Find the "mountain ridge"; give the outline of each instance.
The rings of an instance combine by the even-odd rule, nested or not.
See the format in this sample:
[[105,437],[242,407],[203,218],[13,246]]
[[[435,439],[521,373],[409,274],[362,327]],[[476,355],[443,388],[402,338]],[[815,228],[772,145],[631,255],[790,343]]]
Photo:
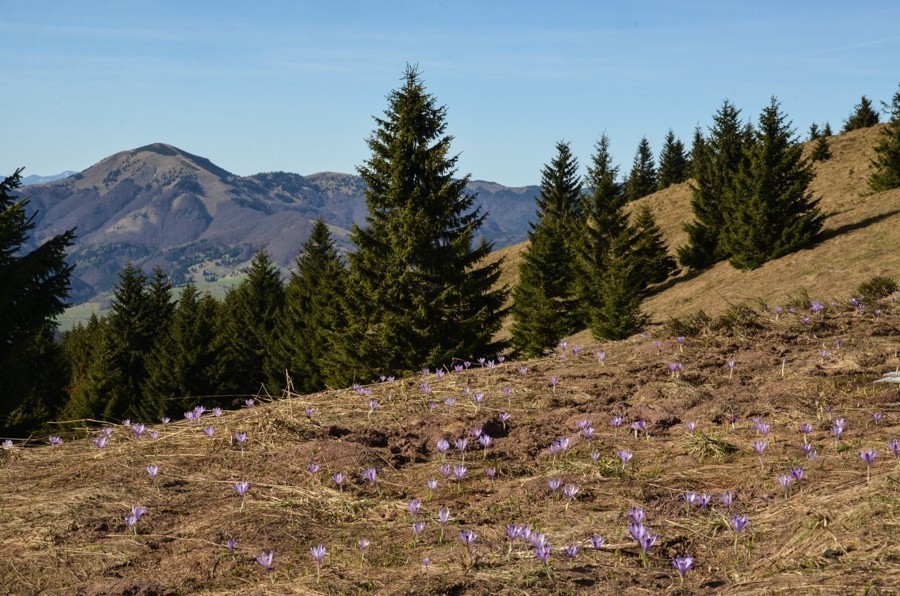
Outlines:
[[[160,141],[109,155],[87,169],[67,177],[27,188],[36,225],[32,246],[73,227],[78,235],[69,260],[75,264],[72,304],[95,300],[111,290],[123,265],[130,260],[146,271],[158,266],[176,283],[215,281],[235,273],[259,248],[269,251],[275,264],[286,272],[294,262],[311,229],[312,222],[321,216],[332,228],[340,249],[350,249],[349,232],[354,224],[362,225],[367,214],[363,182],[357,175],[323,171],[306,176],[288,172],[264,172],[248,176],[235,175],[205,158]],[[481,236],[499,248],[523,239],[534,211],[532,199],[537,187],[506,188],[493,182],[471,181],[470,187],[487,216]]]

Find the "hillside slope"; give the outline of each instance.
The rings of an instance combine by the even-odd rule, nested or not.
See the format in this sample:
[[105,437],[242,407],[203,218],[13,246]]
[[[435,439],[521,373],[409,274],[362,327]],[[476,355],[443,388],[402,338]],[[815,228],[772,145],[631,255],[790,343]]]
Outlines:
[[[895,593],[900,587],[899,499],[900,469],[887,441],[900,438],[900,397],[895,387],[871,384],[885,372],[899,369],[900,308],[890,298],[861,312],[842,300],[818,314],[752,314],[739,325],[678,341],[659,335],[601,344],[604,358],[572,345],[564,353],[544,359],[483,366],[261,403],[219,416],[206,412],[200,420],[148,425],[142,436],[124,424],[109,424],[109,443],[99,449],[97,424],[84,439],[64,432],[61,446],[47,446],[46,438],[18,441],[0,451],[0,585],[14,594],[342,594],[379,591],[395,594],[652,593],[804,594]],[[645,557],[627,529],[632,508],[653,540]],[[681,587],[671,559],[690,555],[695,562]],[[326,550],[319,578],[310,549],[319,545]],[[538,532],[546,538],[546,564],[535,556]],[[147,507],[131,530],[124,521],[134,507]],[[869,474],[859,452],[876,450]],[[475,428],[493,439],[485,448],[476,440]],[[745,516],[747,527],[735,533],[735,516]],[[256,557],[272,552],[270,572]],[[238,482],[250,483],[243,498],[234,491]],[[674,362],[684,367],[676,376],[669,369]],[[530,541],[517,532],[528,526]],[[609,423],[622,416],[621,429]],[[730,505],[719,497],[732,492]]]
[[[711,314],[721,313],[734,303],[762,299],[774,305],[802,291],[826,297],[837,293],[833,288],[850,288],[875,275],[897,276],[900,271],[900,189],[869,195],[866,181],[871,170],[870,161],[881,126],[853,131],[829,139],[833,158],[816,164],[816,177],[811,186],[813,194],[821,199],[821,207],[827,217],[821,242],[812,248],[769,263],[752,272],[740,272],[724,262],[696,276],[681,275],[662,285],[642,305],[655,322],[663,322],[672,317],[683,316],[701,309]],[[682,226],[692,218],[689,186],[685,182],[635,201],[635,207],[646,203],[652,209],[672,253],[687,240]],[[520,256],[527,242],[498,250],[495,256],[506,258],[502,282],[512,287],[517,281]],[[576,340],[584,340],[586,336],[578,335]]]

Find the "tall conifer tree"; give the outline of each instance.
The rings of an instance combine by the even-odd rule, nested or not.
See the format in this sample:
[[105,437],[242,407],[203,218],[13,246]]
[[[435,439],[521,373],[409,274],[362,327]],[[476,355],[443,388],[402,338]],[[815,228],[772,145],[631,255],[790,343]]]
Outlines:
[[579,303],[576,263],[577,247],[584,229],[581,201],[581,182],[577,173],[578,165],[567,143],[559,142],[556,146],[557,154],[543,169],[539,196],[536,200],[538,221],[532,225],[528,234],[530,243],[526,249],[519,270],[519,282],[513,291],[513,307],[512,346],[517,353],[526,356],[536,356],[555,346],[561,337],[574,331],[583,320],[584,312]]
[[643,205],[637,210],[633,227],[633,237],[630,248],[634,261],[634,268],[642,290],[646,289],[649,285],[664,282],[676,268],[676,261],[669,253],[661,231],[656,222],[654,215],[648,205]]
[[625,189],[627,201],[634,201],[654,192],[657,190],[657,174],[652,151],[647,138],[643,137],[640,142],[635,155],[632,168],[628,176]]
[[663,148],[660,154],[659,162],[657,188],[661,190],[675,184],[683,182],[689,177],[689,160],[684,145],[676,136],[670,128],[664,140]]
[[694,221],[683,226],[688,235],[688,244],[677,249],[680,263],[694,269],[709,267],[727,256],[719,245],[720,236],[724,225],[725,214],[729,208],[729,201],[733,197],[737,174],[744,164],[746,149],[750,142],[750,128],[742,125],[739,120],[740,111],[726,99],[714,117],[714,123],[708,138],[704,139],[699,149],[696,143],[693,170],[695,180],[692,189],[691,207],[694,214]]
[[207,406],[228,405],[214,401],[208,397],[215,393],[218,383],[216,376],[215,324],[218,303],[209,295],[201,295],[192,283],[183,288],[166,334],[156,345],[147,360],[147,378],[143,386],[143,399],[137,413],[144,420],[155,421],[165,415],[174,416],[201,403],[197,396],[206,396],[202,403]]
[[768,261],[808,246],[815,240],[822,226],[823,217],[808,188],[814,176],[811,165],[802,155],[802,148],[781,111],[778,101],[773,97],[760,116],[754,142],[748,152],[748,158],[739,174],[735,191],[736,200],[732,201],[726,217],[720,243],[733,266],[743,269],[753,269]]
[[584,207],[584,227],[580,235],[581,241],[578,247],[578,288],[582,305],[589,310],[595,307],[598,296],[599,277],[605,268],[605,259],[611,242],[628,227],[628,219],[625,213],[625,198],[622,186],[617,180],[618,167],[612,165],[612,160],[609,150],[609,140],[604,132],[596,145],[594,154],[588,167],[585,183],[588,192],[583,199]]
[[270,369],[270,350],[274,344],[275,328],[280,319],[284,301],[284,288],[279,271],[271,261],[267,251],[260,250],[255,253],[246,279],[226,295],[220,314],[217,329],[218,363],[221,393],[242,395],[256,393],[262,383],[278,383],[284,381],[283,372]]
[[16,170],[12,175],[0,181],[0,314],[0,430],[23,432],[36,426],[58,406],[58,391],[43,385],[57,367],[58,353],[48,343],[56,327],[53,318],[64,311],[72,267],[65,263],[66,251],[74,239],[74,229],[55,236],[32,251],[23,250],[34,225],[34,216],[26,214],[28,199],[21,199],[15,194],[21,183],[21,170]]
[[492,246],[484,242],[475,245],[475,238],[486,217],[474,204],[475,196],[465,191],[469,176],[457,177],[457,157],[449,153],[452,137],[446,134],[446,108],[438,105],[435,97],[428,93],[415,66],[407,66],[402,86],[388,95],[388,106],[368,141],[371,157],[357,170],[366,184],[367,227],[353,227],[351,238],[358,249],[349,255],[353,318],[343,345],[353,347],[344,362],[346,376],[392,374],[448,364],[454,359],[494,353],[503,346],[492,339],[501,322],[506,291],[493,288],[500,275],[500,263],[485,263]]
[[315,222],[309,239],[303,246],[285,292],[285,306],[278,329],[276,350],[273,356],[275,370],[289,370],[295,390],[302,393],[309,393],[324,388],[330,372],[329,367],[339,336],[335,335],[346,325],[346,317],[341,306],[341,299],[345,291],[345,270],[328,228],[324,221],[320,219]]
[[627,229],[613,239],[605,259],[606,266],[600,276],[597,292],[599,299],[597,306],[591,313],[590,328],[594,337],[599,340],[606,339],[624,339],[635,333],[647,320],[640,308],[642,291],[644,284],[640,278],[640,273],[637,268],[638,261],[634,257],[632,249],[633,233],[631,229]]

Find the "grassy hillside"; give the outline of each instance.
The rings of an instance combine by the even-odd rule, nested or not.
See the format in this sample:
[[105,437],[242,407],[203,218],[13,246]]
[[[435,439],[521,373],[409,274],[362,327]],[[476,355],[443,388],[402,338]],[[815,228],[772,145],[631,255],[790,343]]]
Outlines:
[[[656,322],[663,322],[672,317],[687,315],[701,309],[711,314],[719,313],[729,308],[729,304],[762,299],[774,305],[804,290],[816,295],[830,297],[840,289],[852,288],[874,275],[897,275],[900,270],[900,190],[869,195],[866,182],[871,169],[869,162],[881,126],[856,131],[829,138],[833,158],[816,164],[816,177],[812,185],[813,194],[821,199],[821,208],[827,216],[822,241],[815,247],[769,263],[752,272],[740,272],[724,262],[697,276],[682,275],[661,286],[642,306]],[[647,204],[651,207],[672,252],[687,241],[682,226],[692,218],[689,184],[681,184],[641,199],[633,205]],[[505,258],[503,282],[512,287],[517,281],[520,256],[526,245],[522,243],[497,251],[496,256]],[[585,340],[586,336],[578,335],[575,340]]]
[[[46,437],[17,442],[0,453],[0,586],[14,594],[341,594],[380,591],[399,594],[648,593],[811,594],[892,593],[900,589],[899,466],[886,442],[900,438],[900,397],[895,386],[871,384],[883,373],[899,369],[900,309],[889,298],[860,312],[843,300],[816,314],[744,313],[740,323],[687,337],[683,344],[661,334],[602,344],[605,359],[572,345],[557,357],[450,372],[258,403],[217,417],[207,411],[198,422],[151,424],[141,437],[123,424],[111,425],[108,445],[97,448],[98,424],[83,438],[63,433],[63,444],[49,447]],[[632,507],[644,510],[643,525],[655,539],[644,560],[627,528]],[[551,552],[545,565],[524,538],[507,539],[507,524],[542,532]],[[689,554],[696,562],[681,586],[671,558]],[[465,451],[436,449],[440,439],[469,440]],[[441,463],[468,468],[459,482],[441,472]],[[310,549],[321,544],[326,550],[319,579]],[[124,520],[136,505],[148,509],[130,530]],[[803,477],[783,488],[777,478],[802,467]],[[877,450],[869,478],[859,451]],[[710,496],[708,505],[688,504],[686,492]],[[472,431],[480,427],[493,441],[482,449]],[[274,552],[270,572],[256,560],[263,552]],[[732,525],[739,514],[749,521],[737,536]],[[236,482],[250,483],[243,500],[233,489]],[[839,439],[830,431],[837,418],[845,422]],[[460,537],[469,530],[478,535],[468,548]],[[817,459],[807,459],[801,446],[811,443]],[[735,495],[730,508],[718,499],[726,491]],[[363,537],[371,542],[363,558],[357,545]],[[450,511],[444,530],[438,519],[441,508]],[[341,489],[332,479],[337,472],[347,476]],[[628,426],[643,420],[647,426],[635,434]],[[595,551],[590,540],[598,535],[606,541]],[[753,450],[756,440],[766,443],[761,457]],[[670,371],[672,362],[684,366],[676,378]],[[375,468],[377,485],[362,475]],[[618,452],[634,454],[624,467]],[[413,520],[425,523],[414,539]],[[159,466],[155,480],[147,472],[148,465]],[[234,438],[238,432],[248,433],[243,445]],[[829,295],[848,293],[831,285]],[[621,415],[621,429],[609,424]],[[805,439],[799,425],[811,425]]]

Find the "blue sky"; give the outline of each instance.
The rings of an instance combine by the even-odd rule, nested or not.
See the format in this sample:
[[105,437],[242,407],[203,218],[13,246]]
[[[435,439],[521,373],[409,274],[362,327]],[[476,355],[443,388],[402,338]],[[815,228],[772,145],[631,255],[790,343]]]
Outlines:
[[601,132],[607,131],[615,161],[628,170],[641,136],[647,136],[656,154],[669,127],[688,145],[695,125],[706,127],[724,98],[730,98],[752,120],[774,94],[803,135],[811,122],[828,120],[836,130],[863,93],[876,100],[889,100],[900,82],[900,2],[890,0],[855,3],[820,0],[813,2],[695,2],[365,1],[90,1],[0,0],[0,65],[4,130],[0,150],[0,174],[25,165],[27,174],[53,174],[66,169],[83,170],[111,153],[159,141],[196,153],[239,175],[278,170],[309,174],[324,170],[350,172],[368,156],[365,140],[386,104],[385,96],[399,84],[406,62],[418,63],[428,89],[448,108],[448,128],[462,173],[508,185],[536,183],[558,140],[567,140],[585,165]]

